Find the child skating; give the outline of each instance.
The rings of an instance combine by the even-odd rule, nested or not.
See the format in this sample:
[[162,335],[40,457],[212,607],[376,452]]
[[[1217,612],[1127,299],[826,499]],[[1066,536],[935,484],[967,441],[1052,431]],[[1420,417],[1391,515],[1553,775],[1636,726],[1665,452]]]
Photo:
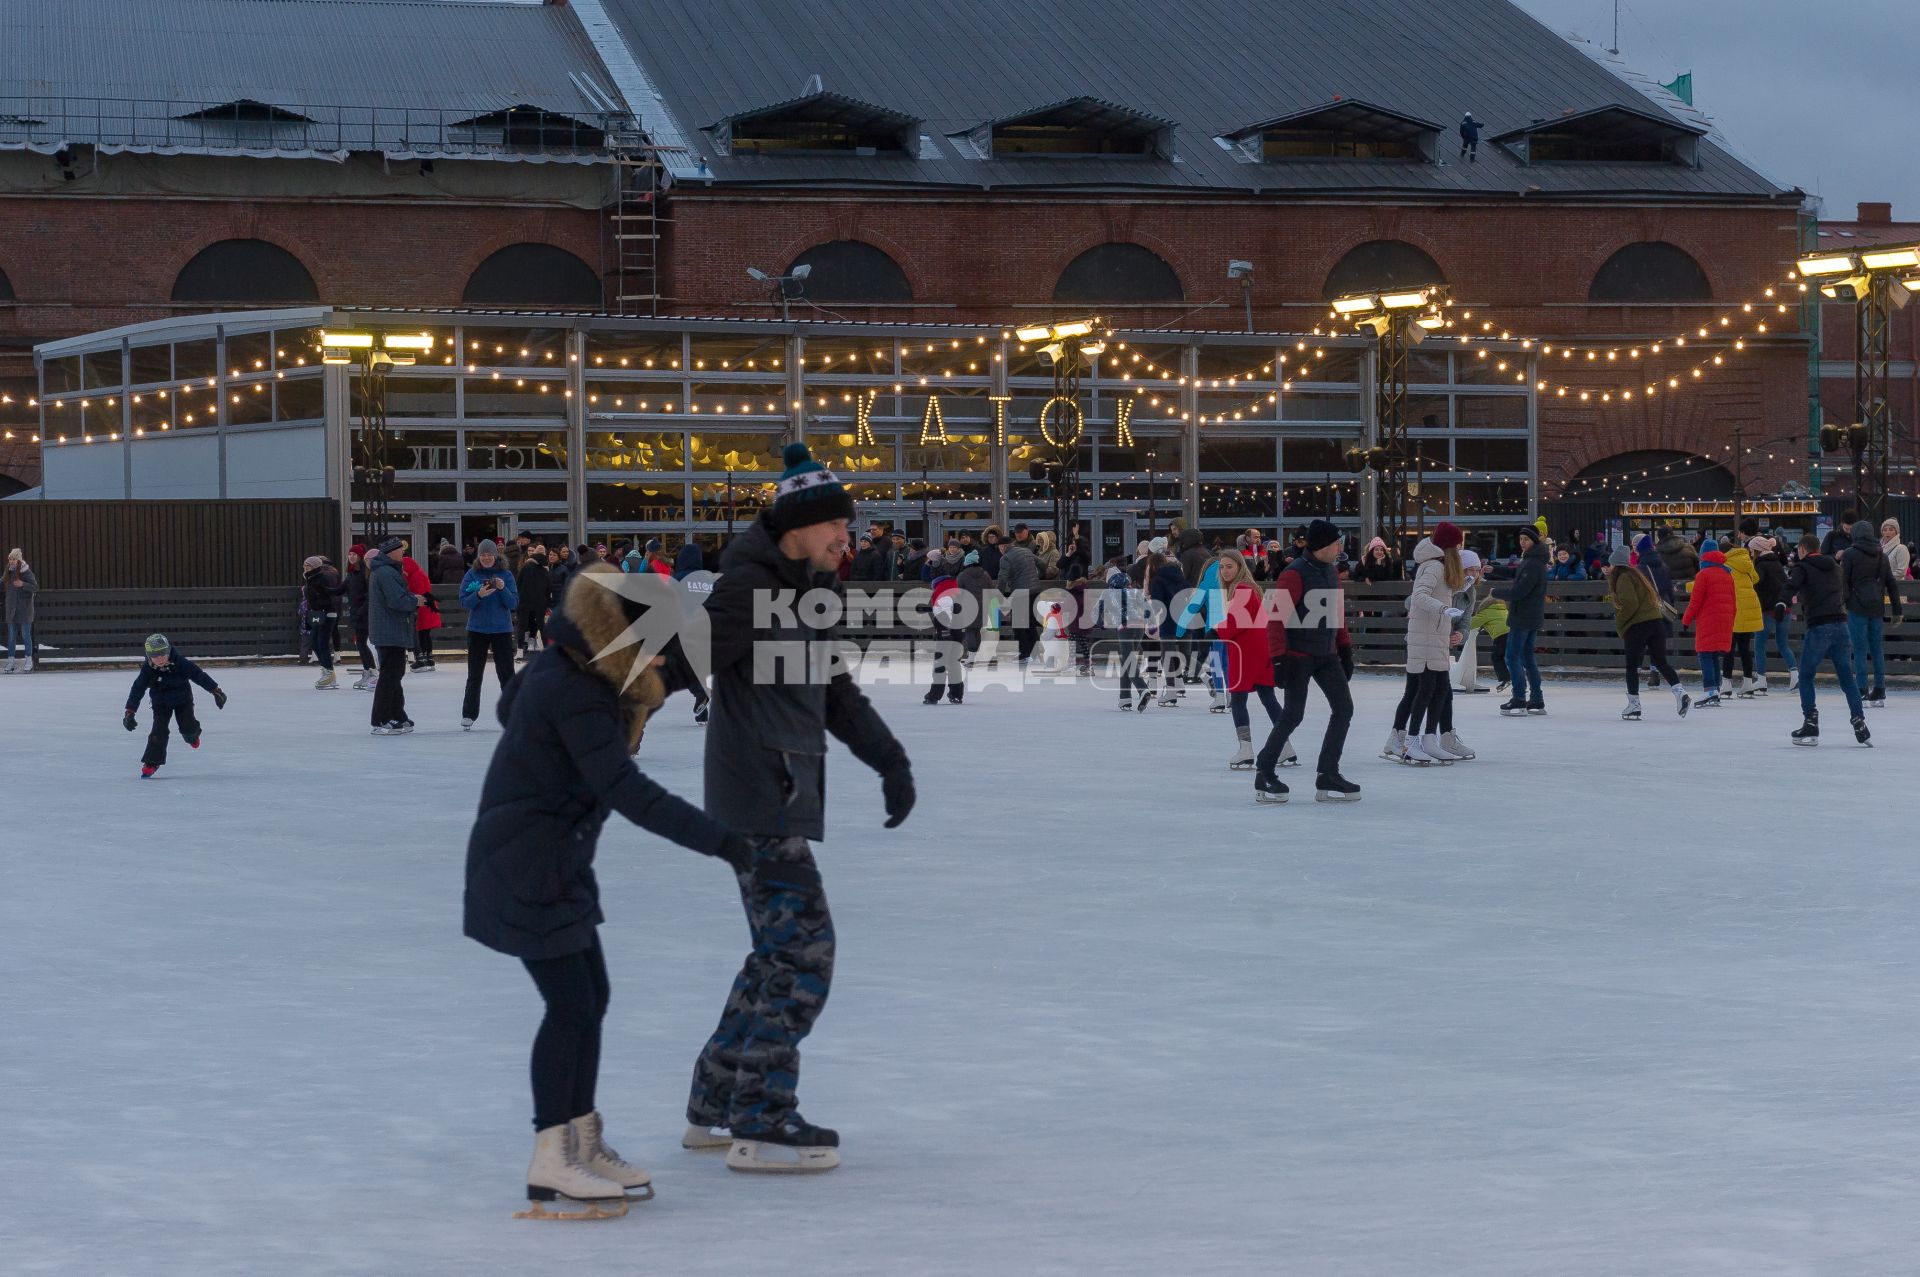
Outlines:
[[165,635],[153,634],[144,643],[145,658],[132,687],[124,711],[123,725],[129,733],[137,729],[136,709],[143,694],[149,697],[154,717],[142,761],[141,778],[151,778],[167,760],[170,719],[176,722],[189,747],[199,749],[202,728],[195,713],[192,685],[197,683],[211,693],[217,708],[223,709],[228,697],[211,677],[190,660],[174,654]]

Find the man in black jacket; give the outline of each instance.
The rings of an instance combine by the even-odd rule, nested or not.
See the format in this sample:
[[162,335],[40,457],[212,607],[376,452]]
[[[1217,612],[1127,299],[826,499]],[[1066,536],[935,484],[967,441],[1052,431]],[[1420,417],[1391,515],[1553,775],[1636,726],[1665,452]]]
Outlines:
[[[651,1197],[650,1177],[606,1146],[595,1101],[601,1033],[611,987],[597,929],[604,920],[593,863],[599,834],[613,812],[665,839],[744,869],[750,855],[745,840],[638,772],[631,757],[646,719],[665,696],[653,657],[643,666],[640,647],[622,640],[639,614],[620,590],[600,583],[621,575],[609,565],[585,567],[553,621],[553,646],[540,653],[504,691],[496,711],[504,729],[489,765],[467,851],[463,930],[469,938],[522,961],[547,1006],[531,1055],[536,1153],[527,1175],[528,1197],[538,1204],[560,1198],[612,1205],[612,1213],[625,1213],[625,1199]],[[603,1204],[584,1217],[603,1217]],[[529,1216],[548,1217],[538,1205]]]
[[[882,777],[888,829],[904,821],[915,800],[908,756],[846,670],[837,667],[837,625],[811,625],[800,597],[810,591],[836,588],[835,572],[845,552],[853,501],[839,481],[798,442],[787,446],[775,504],[729,546],[708,607],[713,698],[705,752],[705,810],[753,843],[752,868],[738,877],[754,946],[734,983],[718,1026],[697,1060],[688,1104],[685,1148],[728,1148],[728,1166],[741,1170],[827,1170],[838,1164],[836,1132],[807,1123],[797,1111],[798,1049],[828,997],[835,936],[810,842],[824,837],[825,759],[829,732]],[[685,683],[676,665],[668,665],[668,681]]]
[[1514,679],[1511,699],[1500,707],[1502,715],[1514,717],[1545,713],[1542,682],[1534,652],[1538,629],[1543,625],[1546,588],[1547,552],[1537,527],[1530,525],[1518,529],[1522,556],[1511,584],[1493,588],[1493,596],[1509,603],[1507,665]]
[[[1891,603],[1891,624],[1900,625],[1904,618],[1898,583],[1871,520],[1861,518],[1853,523],[1852,543],[1840,560],[1847,593],[1848,622],[1855,669],[1855,680],[1871,707],[1884,708],[1886,699],[1884,637],[1887,603]],[[1872,683],[1867,681],[1871,669]]]
[[528,549],[516,577],[518,604],[515,615],[515,648],[524,656],[529,644],[537,638],[544,640],[547,613],[551,605],[552,587],[544,546],[534,542]]
[[1819,734],[1815,692],[1816,678],[1821,660],[1830,660],[1848,706],[1857,740],[1864,745],[1870,742],[1861,697],[1853,672],[1852,649],[1848,627],[1847,592],[1840,564],[1822,550],[1821,542],[1809,534],[1800,541],[1802,557],[1789,572],[1789,589],[1798,599],[1805,630],[1799,666],[1799,689],[1804,721],[1802,727],[1790,734],[1797,745],[1817,746]]

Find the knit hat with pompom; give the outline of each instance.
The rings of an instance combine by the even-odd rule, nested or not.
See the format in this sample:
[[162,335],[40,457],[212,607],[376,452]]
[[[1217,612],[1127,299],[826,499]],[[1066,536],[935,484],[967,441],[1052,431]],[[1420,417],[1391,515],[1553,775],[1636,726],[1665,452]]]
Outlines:
[[781,456],[786,467],[778,483],[775,504],[765,517],[770,528],[781,533],[823,522],[854,517],[855,511],[851,496],[835,475],[813,459],[805,443],[795,442],[786,445]]

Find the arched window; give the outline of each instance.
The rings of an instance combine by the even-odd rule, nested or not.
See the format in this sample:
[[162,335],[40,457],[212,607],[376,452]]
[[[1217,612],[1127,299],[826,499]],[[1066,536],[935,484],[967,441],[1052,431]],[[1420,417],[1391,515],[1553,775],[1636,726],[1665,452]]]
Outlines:
[[1091,247],[1068,264],[1058,279],[1053,296],[1054,302],[1086,305],[1178,303],[1185,299],[1178,276],[1169,263],[1148,249],[1131,243],[1113,242]]
[[813,301],[835,303],[903,303],[913,301],[911,287],[903,270],[892,257],[880,249],[861,241],[841,240],[816,245],[801,254],[787,268],[788,275],[803,265],[812,269],[803,286],[804,296]]
[[257,239],[232,239],[217,242],[201,250],[181,269],[173,285],[171,299],[177,302],[263,304],[309,303],[321,300],[312,276],[298,259],[281,247]]
[[1624,453],[1592,463],[1581,470],[1569,484],[1566,496],[1619,497],[1625,495],[1636,501],[1731,501],[1735,490],[1735,477],[1725,466],[1697,455],[1678,451],[1646,450]]
[[1349,251],[1331,271],[1324,286],[1324,297],[1329,300],[1340,296],[1365,292],[1377,292],[1446,283],[1446,277],[1437,264],[1427,253],[1412,244],[1395,240],[1377,240],[1361,244]]
[[1590,287],[1590,301],[1642,303],[1711,301],[1711,284],[1697,260],[1682,249],[1668,242],[1650,241],[1628,245],[1611,256],[1596,273]]
[[4,271],[0,269],[0,301],[8,301],[15,300],[15,294],[9,279]]
[[464,304],[508,308],[601,309],[603,302],[601,281],[594,269],[579,257],[561,248],[541,243],[519,243],[502,248],[485,259],[472,273],[463,292]]

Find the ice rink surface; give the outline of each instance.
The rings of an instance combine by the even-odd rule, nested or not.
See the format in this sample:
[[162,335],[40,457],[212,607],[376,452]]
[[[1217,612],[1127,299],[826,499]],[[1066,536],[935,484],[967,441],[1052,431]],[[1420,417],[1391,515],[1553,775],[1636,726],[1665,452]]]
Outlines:
[[[1309,769],[1289,770],[1293,804],[1255,808],[1249,774],[1228,772],[1231,727],[1199,698],[1135,719],[1091,687],[975,688],[965,707],[924,708],[905,684],[872,691],[914,758],[920,805],[901,830],[882,831],[878,781],[836,745],[822,863],[841,941],[832,1001],[804,1053],[803,1111],[842,1132],[845,1167],[818,1178],[744,1176],[677,1148],[689,1071],[745,947],[745,923],[723,867],[613,822],[599,855],[613,986],[600,1093],[611,1143],[653,1172],[659,1197],[615,1223],[518,1223],[531,1138],[525,1063],[540,1004],[520,965],[460,936],[463,847],[498,727],[458,730],[458,670],[407,678],[414,736],[370,738],[366,693],[310,691],[311,667],[215,670],[233,700],[223,713],[199,697],[207,738],[148,783],[135,779],[142,739],[119,728],[129,671],[0,678],[5,890],[0,895],[0,1273],[144,1277],[605,1273],[1605,1275],[1911,1274],[1920,1264],[1919,695],[1870,713],[1878,749],[1856,748],[1832,690],[1820,749],[1791,747],[1798,702],[1784,694],[1675,721],[1665,692],[1645,694],[1647,721],[1621,724],[1618,686],[1550,684],[1548,718],[1499,720],[1492,695],[1460,700],[1459,726],[1480,760],[1416,772],[1378,759],[1399,682],[1363,676],[1345,772],[1366,789],[1359,807],[1313,805]],[[649,729],[642,766],[670,788],[698,798],[701,735],[682,696]],[[1310,763],[1323,720],[1317,704],[1299,744]]]

